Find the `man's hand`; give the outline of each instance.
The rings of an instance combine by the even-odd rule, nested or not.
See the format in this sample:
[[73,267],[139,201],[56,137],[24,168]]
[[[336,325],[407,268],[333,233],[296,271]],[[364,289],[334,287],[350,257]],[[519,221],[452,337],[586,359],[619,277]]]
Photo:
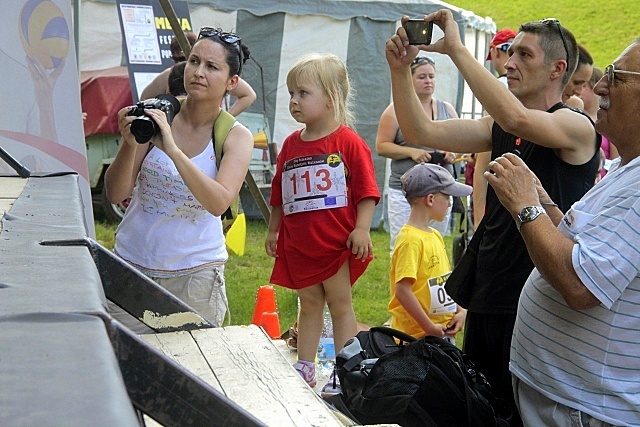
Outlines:
[[535,206],[540,205],[537,187],[537,178],[520,157],[511,153],[506,153],[502,156],[497,158],[488,164],[488,170],[484,172],[484,176],[487,181],[494,189],[501,203],[514,217],[526,206]]
[[436,52],[449,55],[456,51],[456,49],[465,48],[460,38],[459,27],[450,10],[444,9],[423,17],[426,22],[432,21],[443,31],[444,37],[429,45],[409,45],[408,37],[404,28],[404,24],[410,19],[408,16],[402,16],[401,21],[402,25],[397,29],[396,34],[391,37],[387,42],[385,51],[387,60],[392,71],[404,69],[409,66],[420,50],[428,52]]
[[430,45],[426,46],[422,49],[429,52],[436,52],[448,55],[451,55],[457,49],[464,46],[460,38],[460,32],[458,24],[455,20],[452,13],[449,9],[442,9],[425,17],[425,21],[431,21],[443,31],[444,36]]
[[398,28],[396,32],[386,43],[385,53],[387,61],[391,70],[402,70],[408,68],[411,64],[413,60],[417,55],[419,51],[418,46],[409,45],[408,37],[404,28],[404,23],[410,19],[408,16],[402,16],[401,21],[402,25]]

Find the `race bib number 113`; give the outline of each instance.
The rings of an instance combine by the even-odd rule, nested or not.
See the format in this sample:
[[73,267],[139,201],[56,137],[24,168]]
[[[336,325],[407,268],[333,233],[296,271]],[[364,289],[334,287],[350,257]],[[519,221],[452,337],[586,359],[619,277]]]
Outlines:
[[285,215],[305,211],[310,211],[335,208],[347,206],[347,190],[344,164],[339,153],[321,154],[296,158],[285,162],[282,175],[282,186],[283,210]]

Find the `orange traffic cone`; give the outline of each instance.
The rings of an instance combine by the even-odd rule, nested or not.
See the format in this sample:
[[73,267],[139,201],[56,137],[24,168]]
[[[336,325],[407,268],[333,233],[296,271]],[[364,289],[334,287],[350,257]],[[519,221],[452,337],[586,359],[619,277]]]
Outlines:
[[279,339],[281,336],[278,312],[264,312],[261,317],[261,323],[260,325],[271,339]]
[[253,314],[251,323],[261,327],[262,317],[263,313],[272,312],[277,312],[275,296],[275,291],[273,287],[269,285],[265,285],[260,287],[257,293],[256,303]]

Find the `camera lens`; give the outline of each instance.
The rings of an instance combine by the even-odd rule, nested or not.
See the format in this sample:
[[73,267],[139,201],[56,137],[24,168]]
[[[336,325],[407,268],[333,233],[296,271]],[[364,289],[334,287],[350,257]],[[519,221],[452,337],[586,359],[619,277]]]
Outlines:
[[146,143],[154,136],[159,129],[154,121],[148,117],[145,116],[134,120],[131,124],[131,132],[134,136],[137,142],[141,144]]

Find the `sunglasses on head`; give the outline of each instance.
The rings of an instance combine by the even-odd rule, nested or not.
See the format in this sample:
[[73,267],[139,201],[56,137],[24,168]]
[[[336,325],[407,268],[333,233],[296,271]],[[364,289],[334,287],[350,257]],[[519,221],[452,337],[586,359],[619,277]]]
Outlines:
[[225,32],[220,29],[209,27],[201,27],[198,37],[198,40],[205,37],[213,37],[217,36],[224,42],[228,44],[235,44],[241,42],[241,38],[237,34],[230,32]]
[[419,56],[414,59],[411,64],[411,68],[419,65],[423,63],[427,63],[431,65],[435,66],[435,62],[431,57],[423,56]]
[[563,45],[566,55],[566,59],[568,63],[569,59],[569,54],[567,44],[565,37],[563,28],[558,19],[552,18],[548,18],[540,21],[541,23],[546,25],[549,24],[554,25],[554,23],[557,27],[562,40]]
[[609,64],[605,69],[604,75],[607,76],[608,81],[609,85],[613,87],[615,84],[615,75],[616,73],[623,74],[636,75],[640,75],[640,72],[636,72],[624,70],[620,70],[616,69],[614,64]]

